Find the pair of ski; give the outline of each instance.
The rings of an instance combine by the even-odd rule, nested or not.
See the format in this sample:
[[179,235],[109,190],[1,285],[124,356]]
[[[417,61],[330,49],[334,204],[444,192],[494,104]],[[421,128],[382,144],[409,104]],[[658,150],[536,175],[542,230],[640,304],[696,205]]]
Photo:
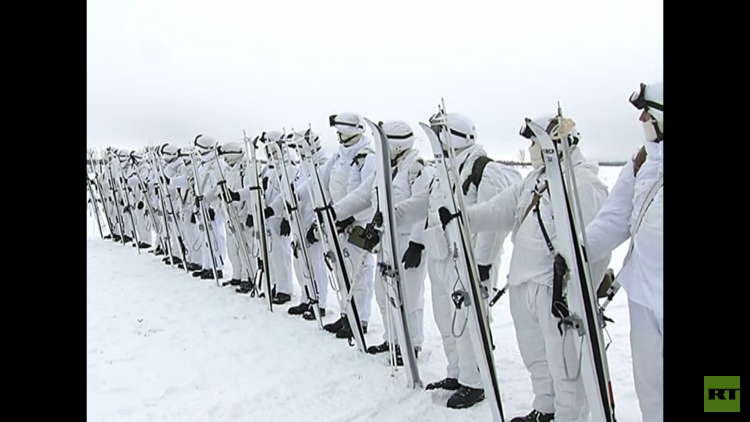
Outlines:
[[[401,284],[401,276],[403,269],[396,243],[397,239],[390,234],[395,232],[395,217],[392,212],[395,206],[391,181],[387,176],[391,174],[388,142],[381,128],[373,122],[366,120],[375,138],[376,155],[381,158],[377,174],[375,190],[377,201],[377,209],[383,218],[377,223],[369,223],[365,231],[374,240],[371,244],[375,249],[367,250],[378,255],[378,272],[386,289],[390,306],[388,310],[398,338],[407,373],[407,383],[414,388],[422,386],[417,366],[415,353],[405,307],[404,290]],[[334,288],[338,297],[340,308],[346,316],[354,335],[348,340],[351,346],[356,346],[360,352],[366,353],[367,345],[357,306],[353,298],[353,285],[357,267],[351,263],[351,255],[348,244],[342,241],[342,236],[337,231],[328,194],[322,183],[319,163],[315,160],[311,136],[312,130],[308,129],[303,138],[296,141],[294,146],[301,158],[300,165],[307,175],[306,185],[313,205],[318,236],[323,243],[326,262],[336,284]],[[317,305],[317,291],[313,277],[309,277],[308,290],[313,292],[315,309]],[[296,235],[303,243],[306,238],[301,224],[295,224]],[[287,198],[290,202],[290,210],[298,211],[299,199],[293,196]],[[309,255],[306,259],[308,274],[313,274]],[[290,187],[290,192],[294,192],[294,186],[287,181],[281,186]]]
[[[569,315],[563,322],[566,330],[571,330],[584,341],[575,343],[582,358],[581,362],[584,385],[594,422],[615,422],[614,406],[608,364],[602,335],[603,321],[596,294],[596,289],[591,281],[589,263],[584,253],[585,235],[583,231],[584,224],[567,142],[559,142],[566,138],[571,128],[571,121],[562,118],[562,111],[558,109],[559,126],[551,135],[528,118],[526,122],[541,145],[549,182],[549,188],[555,221],[560,253],[568,264],[567,281],[574,281],[567,285]],[[431,125],[420,123],[431,144],[437,168],[436,178],[449,182],[439,184],[442,194],[449,198],[448,209],[456,218],[452,219],[445,228],[450,248],[461,272],[461,277],[468,282],[470,292],[458,291],[453,293],[472,308],[470,322],[471,336],[486,394],[489,398],[494,420],[505,421],[495,364],[485,301],[486,296],[479,282],[478,271],[470,240],[471,231],[465,216],[459,211],[465,209],[462,195],[453,193],[462,191],[455,186],[460,182],[457,166],[445,164],[455,162],[449,129],[444,118],[447,114],[442,103],[437,114],[431,121]],[[577,233],[583,233],[583,243],[578,237]],[[443,155],[444,148],[448,153],[448,158]],[[563,165],[566,171],[563,178]]]
[[272,153],[268,155],[269,162],[274,162],[275,175],[281,188],[284,203],[282,207],[284,218],[290,223],[292,230],[292,241],[293,255],[296,263],[302,267],[300,272],[304,282],[304,294],[313,311],[320,330],[323,330],[323,322],[318,299],[319,295],[316,281],[314,277],[313,265],[310,255],[309,244],[306,239],[306,232],[302,217],[300,200],[294,182],[297,174],[292,173],[292,169],[298,173],[300,169],[294,169],[293,164],[287,152],[289,147],[296,149],[297,141],[304,141],[295,137],[294,131],[284,135],[277,140],[260,139],[265,142],[268,151]]

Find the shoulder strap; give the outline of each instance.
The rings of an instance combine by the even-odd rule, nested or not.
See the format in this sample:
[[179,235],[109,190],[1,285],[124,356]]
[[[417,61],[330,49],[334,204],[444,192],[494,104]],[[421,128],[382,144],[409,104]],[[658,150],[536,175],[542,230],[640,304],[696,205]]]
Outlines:
[[639,170],[645,161],[647,157],[647,151],[644,145],[638,152],[634,158],[633,160],[634,166],[634,176],[636,176]]
[[421,175],[423,170],[426,165],[425,161],[421,158],[417,158],[416,162],[417,162],[421,165],[420,169],[417,173],[415,177],[416,178],[417,178]]
[[526,209],[522,219],[521,220],[521,224],[528,215],[528,214],[533,208],[537,207],[539,201],[543,194],[548,188],[548,183],[545,181],[544,187],[538,191],[534,189],[532,199],[530,203]]
[[[550,238],[547,232],[541,217],[541,214],[539,208],[539,200],[537,199],[534,205],[534,213],[536,214],[538,223],[539,226],[548,248],[552,254],[556,254]],[[535,198],[539,198],[542,196],[541,194]]]
[[471,172],[467,178],[462,184],[462,188],[464,195],[466,195],[472,183],[478,188],[480,182],[485,168],[489,163],[494,161],[492,159],[486,156],[480,156],[474,161]]
[[351,163],[350,166],[358,165],[360,170],[363,167],[365,159],[370,155],[375,153],[375,151],[368,147],[364,147],[358,154],[356,154]]
[[663,173],[659,178],[654,184],[648,194],[641,209],[637,220],[635,225],[635,229],[633,234],[637,233],[647,210],[650,206],[659,188],[663,186]]
[[634,246],[634,237],[637,233],[645,215],[647,210],[653,202],[653,200],[660,187],[664,186],[663,185],[663,173],[658,180],[654,184],[646,197],[642,206],[635,224],[635,228],[631,236],[629,249],[623,262],[623,268],[629,260],[633,250]]

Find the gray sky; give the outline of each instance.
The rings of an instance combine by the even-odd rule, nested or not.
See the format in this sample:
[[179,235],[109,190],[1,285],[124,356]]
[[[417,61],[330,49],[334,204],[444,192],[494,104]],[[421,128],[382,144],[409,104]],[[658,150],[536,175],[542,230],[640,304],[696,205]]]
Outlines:
[[288,0],[259,1],[243,0],[88,0],[87,47],[87,137],[89,147],[115,146],[135,149],[151,143],[170,142],[185,146],[199,133],[210,134],[221,142],[240,140],[244,128],[251,136],[263,131],[311,127],[321,133],[329,155],[337,147],[334,130],[327,125],[328,115],[346,111],[355,111],[375,121],[397,119],[410,122],[421,140],[417,145],[426,157],[431,153],[417,122],[427,120],[443,97],[448,111],[463,112],[476,123],[478,138],[493,159],[517,159],[518,149],[526,149],[529,142],[517,135],[524,118],[554,113],[559,99],[565,114],[577,122],[584,154],[596,160],[624,160],[642,144],[643,136],[637,112],[627,101],[640,82],[657,82],[663,79],[663,4],[646,0],[544,0],[491,1],[483,0],[380,0],[376,1]]

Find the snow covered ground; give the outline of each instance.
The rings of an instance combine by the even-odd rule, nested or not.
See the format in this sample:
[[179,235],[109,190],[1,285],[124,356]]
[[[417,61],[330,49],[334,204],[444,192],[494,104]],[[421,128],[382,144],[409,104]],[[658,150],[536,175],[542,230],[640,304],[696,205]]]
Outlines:
[[[202,281],[161,263],[161,258],[100,238],[93,217],[89,212],[87,263],[87,421],[126,422],[167,421],[171,422],[274,421],[487,421],[492,419],[487,402],[465,410],[449,410],[444,405],[450,393],[408,390],[403,371],[392,377],[386,356],[364,355],[332,335],[318,330],[317,323],[286,314],[288,306],[298,304],[299,291],[288,305],[275,307],[275,313],[269,313],[263,300],[236,294],[233,287],[219,288],[213,280]],[[529,378],[518,351],[506,296],[492,308],[496,360],[506,418],[527,413],[533,397]],[[606,312],[615,321],[607,328],[612,340],[608,353],[619,422],[640,420],[633,384],[628,334],[629,328],[626,294],[621,291]],[[424,384],[444,378],[446,362],[433,316],[427,279],[425,298],[425,345],[418,362]],[[369,345],[382,342],[382,321],[375,303],[367,339]],[[621,167],[602,167],[599,173],[611,189]],[[618,272],[627,248],[627,242],[614,252],[611,267]],[[499,285],[503,285],[513,245],[507,240]],[[329,296],[330,308],[326,322],[336,319],[336,295],[331,289]]]

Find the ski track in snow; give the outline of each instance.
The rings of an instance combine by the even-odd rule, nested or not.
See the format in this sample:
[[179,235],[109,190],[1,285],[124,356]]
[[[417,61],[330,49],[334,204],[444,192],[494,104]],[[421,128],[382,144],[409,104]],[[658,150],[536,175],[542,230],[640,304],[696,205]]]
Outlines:
[[[471,409],[454,410],[444,407],[451,392],[410,390],[403,368],[392,377],[387,355],[363,355],[340,338],[319,330],[316,322],[287,314],[288,307],[298,304],[299,287],[290,303],[274,307],[274,314],[268,313],[264,300],[234,293],[234,287],[219,288],[213,280],[200,280],[162,264],[160,257],[100,238],[93,217],[89,214],[87,264],[87,420],[91,422],[202,421],[248,421],[489,421],[491,416],[487,400]],[[519,354],[506,295],[493,308],[492,330],[496,345],[495,356],[506,419],[529,412],[533,397],[529,377]],[[621,290],[606,312],[615,322],[607,327],[612,340],[608,354],[619,422],[638,421],[639,413],[632,378],[626,293]],[[429,279],[425,280],[425,343],[417,361],[424,384],[444,378],[447,363],[432,312]],[[369,346],[380,343],[383,335],[381,314],[373,298],[372,315],[366,338]],[[498,288],[504,285],[513,244],[507,239]],[[600,174],[611,190],[621,167],[601,167]],[[334,321],[338,312],[337,294],[329,287],[329,308],[325,323]],[[614,252],[610,266],[618,271],[628,246],[627,242]],[[575,366],[575,357],[570,357],[571,367]]]

